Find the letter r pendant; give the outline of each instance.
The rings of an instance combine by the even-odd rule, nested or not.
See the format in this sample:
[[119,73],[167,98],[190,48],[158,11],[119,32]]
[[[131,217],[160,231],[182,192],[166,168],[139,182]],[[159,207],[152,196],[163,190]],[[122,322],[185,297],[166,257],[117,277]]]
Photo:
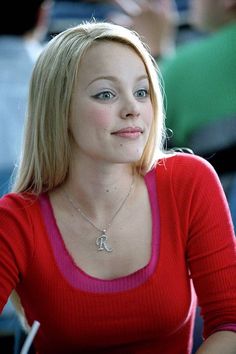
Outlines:
[[108,246],[107,241],[107,239],[106,230],[102,230],[102,234],[101,235],[97,237],[96,242],[96,246],[97,244],[98,248],[97,250],[100,251],[112,252],[112,248]]

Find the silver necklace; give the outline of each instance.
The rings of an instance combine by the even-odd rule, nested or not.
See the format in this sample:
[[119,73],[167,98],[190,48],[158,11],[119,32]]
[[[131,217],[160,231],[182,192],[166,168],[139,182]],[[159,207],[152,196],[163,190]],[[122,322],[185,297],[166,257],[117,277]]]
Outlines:
[[96,239],[97,250],[100,251],[112,252],[113,250],[108,244],[108,240],[107,242],[108,237],[107,232],[110,227],[111,226],[113,221],[126,202],[133,188],[135,179],[133,174],[133,176],[132,181],[128,192],[124,199],[112,217],[110,221],[104,228],[100,228],[94,224],[94,222],[76,205],[75,204],[73,200],[66,191],[64,193],[67,199],[75,210],[82,216],[84,220],[85,220],[93,226],[96,230],[100,232],[100,234]]

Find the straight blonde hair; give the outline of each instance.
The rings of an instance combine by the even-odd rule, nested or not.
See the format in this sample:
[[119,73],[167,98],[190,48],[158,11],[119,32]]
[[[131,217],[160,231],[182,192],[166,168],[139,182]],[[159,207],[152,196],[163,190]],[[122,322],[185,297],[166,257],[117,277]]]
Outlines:
[[12,190],[17,193],[24,192],[29,192],[37,195],[53,189],[64,181],[68,172],[70,157],[70,139],[68,126],[71,98],[75,82],[79,77],[79,68],[81,59],[89,48],[97,41],[108,40],[125,44],[133,48],[143,61],[149,78],[150,94],[154,112],[151,129],[148,140],[141,158],[135,165],[139,174],[145,174],[163,154],[163,143],[165,136],[163,101],[161,86],[156,63],[145,44],[141,40],[138,34],[124,27],[104,22],[93,22],[82,24],[68,29],[55,36],[47,45],[36,62],[31,79],[22,153],[14,184]]

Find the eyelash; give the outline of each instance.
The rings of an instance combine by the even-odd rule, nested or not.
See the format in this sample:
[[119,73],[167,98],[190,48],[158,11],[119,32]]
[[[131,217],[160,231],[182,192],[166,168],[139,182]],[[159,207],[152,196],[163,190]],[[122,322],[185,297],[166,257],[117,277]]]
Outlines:
[[115,93],[114,95],[111,91],[104,91],[102,92],[101,92],[93,96],[93,98],[98,99],[104,100],[108,100],[112,98],[110,97],[109,98],[107,97],[104,96],[108,94],[113,96],[112,97],[113,98],[115,97]]
[[[92,97],[99,100],[109,100],[115,97],[115,94],[110,91],[106,90],[108,91],[104,91],[97,94],[93,96]],[[140,98],[138,99],[143,99],[149,96],[149,90],[145,89],[140,89],[138,90],[134,93],[135,97]],[[139,91],[140,92],[144,92],[146,94],[143,96],[138,96]],[[105,97],[105,95],[109,95],[111,97]]]

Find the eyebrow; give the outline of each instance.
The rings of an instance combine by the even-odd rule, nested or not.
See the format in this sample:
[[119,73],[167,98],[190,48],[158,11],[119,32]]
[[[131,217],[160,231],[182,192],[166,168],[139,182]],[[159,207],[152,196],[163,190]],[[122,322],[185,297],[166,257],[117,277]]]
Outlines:
[[[89,83],[87,86],[87,87],[91,85],[93,83],[100,80],[107,80],[117,82],[119,82],[119,78],[116,77],[111,75],[106,75],[108,76],[101,76],[97,77],[90,82]],[[136,81],[140,81],[144,79],[150,80],[149,79],[147,75],[142,75],[138,77]]]

